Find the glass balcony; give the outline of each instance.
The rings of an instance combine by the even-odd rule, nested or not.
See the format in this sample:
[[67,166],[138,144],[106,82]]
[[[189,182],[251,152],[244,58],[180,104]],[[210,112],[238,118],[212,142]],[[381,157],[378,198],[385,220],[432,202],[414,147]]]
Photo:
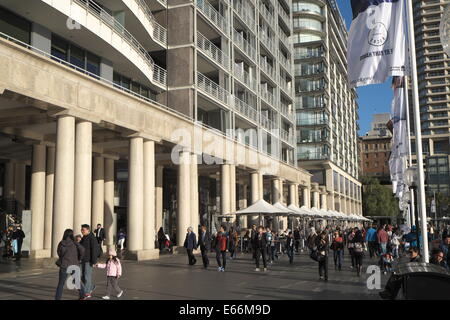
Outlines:
[[266,102],[269,106],[271,106],[276,109],[278,108],[278,105],[272,93],[266,90],[260,89],[260,96],[262,100]]
[[270,26],[274,26],[275,24],[275,19],[274,15],[270,12],[262,2],[260,2],[259,9],[259,11],[264,18],[265,18],[267,22]]
[[270,52],[275,55],[275,44],[274,39],[269,37],[267,33],[261,28],[259,28],[259,37],[261,41]]
[[246,71],[241,68],[239,64],[235,64],[234,71],[233,73],[236,78],[243,83],[252,90],[255,91],[257,90],[257,82],[256,78],[251,77],[249,72]]
[[247,26],[252,32],[256,33],[256,23],[253,17],[253,13],[251,9],[245,6],[243,6],[239,3],[235,1],[233,7],[237,14],[240,18]]
[[262,57],[260,57],[260,64],[259,64],[262,71],[266,73],[275,83],[276,81],[276,72],[273,66],[268,63],[267,60]]
[[273,133],[276,128],[275,122],[266,117],[265,115],[261,114],[260,117],[260,123],[262,127],[266,129],[266,130]]
[[213,60],[213,61],[227,70],[229,69],[229,58],[227,54],[226,54],[199,32],[197,32],[197,46],[203,54]]
[[306,151],[308,152],[299,152],[298,155],[298,159],[301,160],[322,160],[329,159],[329,154],[324,152],[319,151],[315,152],[311,151]]

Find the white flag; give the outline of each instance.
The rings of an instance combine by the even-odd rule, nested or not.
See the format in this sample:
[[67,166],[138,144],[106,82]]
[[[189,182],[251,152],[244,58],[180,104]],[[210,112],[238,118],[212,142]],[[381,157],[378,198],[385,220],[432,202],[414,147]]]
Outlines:
[[389,76],[405,76],[406,44],[404,20],[404,0],[351,0],[353,15],[353,20],[349,31],[347,56],[349,84],[351,88],[372,84],[384,83]]
[[395,77],[394,80],[394,96],[391,107],[391,118],[393,125],[393,132],[392,145],[391,156],[396,157],[401,157],[409,155],[409,146],[407,126],[407,109],[405,96],[405,92],[403,86],[403,78]]

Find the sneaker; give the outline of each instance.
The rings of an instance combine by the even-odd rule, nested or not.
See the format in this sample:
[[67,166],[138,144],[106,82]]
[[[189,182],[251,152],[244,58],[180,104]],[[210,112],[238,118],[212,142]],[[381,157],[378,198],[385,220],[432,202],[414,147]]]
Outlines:
[[225,270],[222,266],[221,271],[221,272],[225,272]]
[[255,271],[258,272],[260,271],[260,268],[256,268]]
[[218,266],[218,271],[221,272],[221,269],[223,268],[219,267]]
[[103,296],[102,299],[106,300],[110,300],[110,297],[108,296]]
[[81,300],[86,300],[91,298],[92,297],[91,294],[88,293],[84,295],[84,296],[79,299]]
[[117,296],[117,298],[120,298],[123,294],[123,289]]
[[325,278],[322,276],[320,276],[319,279],[322,280]]

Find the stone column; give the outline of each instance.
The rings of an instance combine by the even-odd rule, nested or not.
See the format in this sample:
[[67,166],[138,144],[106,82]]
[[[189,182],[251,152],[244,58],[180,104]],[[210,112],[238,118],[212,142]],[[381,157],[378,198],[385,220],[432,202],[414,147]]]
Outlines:
[[233,213],[237,211],[236,208],[236,167],[234,164],[230,164],[230,213]]
[[280,201],[281,196],[280,187],[280,179],[278,178],[276,178],[271,180],[272,186],[272,203],[274,204]]
[[221,215],[226,214],[230,212],[230,165],[228,164],[222,164],[221,167],[221,198]]
[[114,211],[114,159],[110,158],[105,158],[104,161],[104,216],[103,220],[104,224],[105,236],[106,237],[105,242],[108,250],[115,247],[117,230],[117,217]]
[[144,185],[143,142],[143,137],[133,137],[130,139],[129,162],[128,195],[128,228],[127,237],[128,249],[131,254],[130,258],[138,258],[138,254],[143,248],[143,223]]
[[17,202],[18,209],[21,210],[25,209],[26,177],[26,164],[24,163],[18,162],[16,163],[15,164],[15,176],[14,180],[15,192],[15,198]]
[[[261,196],[260,187],[260,174],[257,172],[253,172],[249,175],[251,175],[250,179],[251,187],[251,204],[253,204],[259,200],[263,198],[259,197]],[[257,214],[252,216],[250,215],[246,217],[247,219],[247,225],[249,228],[253,224],[255,224],[258,218]]]
[[326,210],[327,210],[327,194],[326,187],[321,187],[320,190],[321,191],[320,196],[320,208]]
[[93,158],[92,193],[92,214],[91,221],[92,231],[96,228],[97,224],[102,224],[103,227],[104,209],[104,165],[105,161],[103,156],[97,156]]
[[187,230],[190,224],[190,212],[191,208],[190,199],[191,194],[190,189],[190,153],[187,151],[181,151],[179,159],[178,178],[178,204],[177,227],[177,246],[182,247],[186,236]]
[[318,185],[317,183],[312,183],[312,191],[311,189],[312,197],[312,203],[313,207],[318,208],[320,208],[319,192]]
[[51,250],[52,246],[52,228],[53,212],[54,190],[54,184],[55,162],[55,147],[54,146],[47,147],[46,164],[46,183],[45,202],[44,237],[44,250]]
[[264,199],[264,177],[262,173],[258,173],[259,183],[259,199]]
[[[81,121],[76,124],[75,156],[75,183],[74,206],[74,222],[75,234],[79,233],[82,224],[91,224],[91,212],[92,168],[92,123],[88,121]],[[93,231],[96,227],[93,225],[91,227]]]
[[302,189],[302,206],[305,206],[306,208],[310,208],[310,203],[309,196],[310,192],[308,187],[307,186],[303,186]]
[[162,166],[157,166],[156,169],[156,193],[155,198],[156,196],[155,228],[158,231],[163,225],[163,171],[164,167]]
[[9,200],[15,198],[14,178],[15,174],[15,167],[14,163],[10,161],[5,164],[5,172],[4,193],[4,197]]
[[279,179],[279,201],[283,204],[285,204],[285,199],[286,201],[284,194],[284,181],[283,179]]
[[45,210],[46,172],[46,146],[41,144],[33,145],[32,165],[31,188],[31,197],[30,206],[32,215],[31,218],[31,240],[30,251],[31,257],[35,258],[48,257],[49,253],[46,256],[43,251],[44,247],[44,232]]
[[194,233],[198,236],[198,232],[200,220],[199,205],[198,181],[198,154],[191,154],[190,175],[190,180],[191,202],[191,216],[190,221],[191,219],[190,225],[192,226]]
[[289,205],[292,204],[296,206],[297,204],[296,197],[297,193],[296,191],[297,185],[293,183],[292,183],[290,184],[289,185]]
[[58,118],[57,127],[57,134],[55,164],[54,191],[54,208],[52,234],[52,257],[57,257],[57,247],[62,238],[64,231],[68,228],[73,229],[74,192],[74,178],[75,156],[75,118],[71,116],[63,116]]
[[[243,184],[242,187],[242,198],[241,202],[240,209],[245,208],[248,206],[248,195],[247,190],[248,192],[248,186],[247,184]],[[247,228],[247,217],[243,217],[241,220],[242,224],[241,227],[243,228]]]
[[145,255],[145,259],[155,258],[159,257],[159,249],[155,249],[155,239],[156,241],[155,232],[155,145],[154,141],[147,140],[143,143],[144,157],[144,200],[143,227],[143,248],[144,250],[141,255]]

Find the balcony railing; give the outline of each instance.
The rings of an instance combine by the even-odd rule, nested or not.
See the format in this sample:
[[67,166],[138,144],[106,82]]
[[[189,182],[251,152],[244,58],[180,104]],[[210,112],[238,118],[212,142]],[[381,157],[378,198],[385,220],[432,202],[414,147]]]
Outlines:
[[126,30],[124,26],[117,21],[116,19],[94,2],[90,0],[72,0],[74,1],[101,20],[101,21],[109,26],[119,34],[120,34],[123,39],[138,52],[138,53],[147,63],[147,64],[153,68],[154,63],[153,60],[144,47],[134,38],[130,32]]
[[282,140],[289,143],[290,144],[295,144],[295,142],[294,135],[283,129],[281,129],[280,132],[280,136],[281,140]]
[[276,128],[275,122],[266,117],[265,115],[261,114],[260,117],[260,122],[261,126],[270,132],[273,132]]
[[136,0],[136,1],[141,8],[144,13],[151,24],[153,28],[153,32],[152,34],[153,38],[165,45],[167,44],[167,30],[159,24],[156,21],[150,9],[147,4],[144,0]]
[[266,47],[268,50],[274,54],[275,54],[275,43],[273,39],[274,38],[269,38],[269,37],[265,31],[263,29],[259,28],[259,37],[261,41]]
[[290,20],[290,19],[288,15],[280,4],[278,2],[278,12],[285,24],[289,27],[291,27]]
[[283,102],[280,102],[280,113],[285,117],[289,119],[290,121],[295,122],[295,113],[290,110],[288,105]]
[[267,62],[267,60],[261,57],[260,58],[260,66],[261,70],[267,74],[272,80],[276,81],[276,73],[274,67]]
[[228,24],[225,18],[206,0],[196,0],[197,4],[197,8],[212,22],[215,26],[225,34],[229,35]]
[[234,71],[234,76],[250,88],[251,90],[256,91],[257,89],[257,82],[256,78],[251,77],[249,73],[241,68],[238,64],[235,64]]
[[255,122],[259,121],[258,120],[258,114],[257,109],[249,105],[236,97],[234,99],[234,110],[241,115]]
[[248,41],[243,38],[242,34],[241,34],[235,30],[233,34],[233,40],[243,52],[247,54],[251,59],[251,60],[255,60],[256,58],[256,50]]
[[229,101],[229,92],[227,91],[218,84],[199,72],[197,72],[197,87],[203,92],[209,96],[220,101],[221,102],[227,105],[228,105]]
[[290,96],[292,95],[292,88],[290,83],[288,83],[286,79],[281,76],[279,78],[279,84],[281,89]]
[[153,74],[153,80],[163,86],[166,86],[167,82],[167,71],[161,67],[155,64],[154,63]]
[[270,13],[268,9],[266,7],[262,2],[260,2],[259,9],[259,11],[261,14],[266,20],[270,26],[274,26],[275,24],[275,19],[272,13]]
[[275,99],[273,94],[266,90],[260,90],[260,95],[261,97],[268,105],[274,107],[272,108],[277,108],[278,106]]
[[237,2],[234,3],[234,8],[238,15],[241,19],[248,27],[251,31],[256,32],[256,23],[253,17],[252,16],[252,12],[248,7],[244,6]]
[[288,73],[292,75],[292,68],[291,61],[288,59],[279,51],[278,53],[278,57],[280,62],[280,64]]
[[197,45],[201,52],[225,69],[229,70],[229,58],[227,54],[226,54],[215,45],[199,32],[197,32]]
[[298,159],[301,160],[323,160],[328,159],[329,155],[328,153],[320,152],[301,152],[299,153],[298,154]]

